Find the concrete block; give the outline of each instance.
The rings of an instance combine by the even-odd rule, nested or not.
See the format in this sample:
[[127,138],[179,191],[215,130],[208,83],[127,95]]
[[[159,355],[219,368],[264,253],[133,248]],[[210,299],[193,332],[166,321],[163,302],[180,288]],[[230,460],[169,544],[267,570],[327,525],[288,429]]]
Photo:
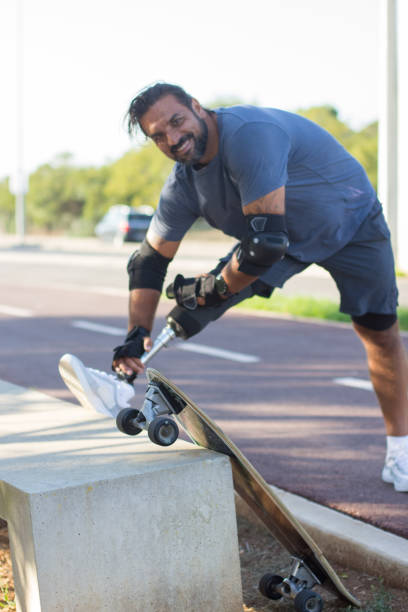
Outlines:
[[0,435],[0,516],[8,521],[17,604],[19,612],[101,612],[105,611],[182,612],[191,611],[243,612],[232,475],[228,458],[181,441],[166,449],[153,445],[144,434],[131,438],[119,433],[110,419],[90,414],[79,406],[50,398],[37,392],[27,391],[0,381],[0,417],[3,426]]

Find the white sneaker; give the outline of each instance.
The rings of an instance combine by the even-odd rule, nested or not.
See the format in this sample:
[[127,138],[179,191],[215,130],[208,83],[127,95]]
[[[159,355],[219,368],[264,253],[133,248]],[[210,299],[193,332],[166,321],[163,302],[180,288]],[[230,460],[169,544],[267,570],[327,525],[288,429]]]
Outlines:
[[61,357],[59,364],[59,370],[60,374],[67,386],[78,400],[81,405],[106,415],[116,417],[117,413],[123,408],[129,407],[129,403],[134,395],[134,391],[133,386],[124,381],[119,380],[115,375],[94,369],[85,367],[83,363],[76,357],[70,354],[66,354]]
[[394,456],[387,457],[385,463],[382,473],[382,481],[393,484],[396,491],[401,492],[408,492],[408,449],[404,448],[400,452]]

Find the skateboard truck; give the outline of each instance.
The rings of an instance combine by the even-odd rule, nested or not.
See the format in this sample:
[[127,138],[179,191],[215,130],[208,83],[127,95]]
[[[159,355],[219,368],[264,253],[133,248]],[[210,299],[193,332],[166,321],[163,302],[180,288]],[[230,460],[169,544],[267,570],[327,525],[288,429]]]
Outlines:
[[154,383],[149,383],[145,394],[145,398],[141,409],[127,408],[121,410],[116,417],[116,423],[119,430],[124,433],[130,435],[138,435],[142,430],[146,430],[151,441],[161,446],[169,446],[177,440],[179,433],[179,429],[176,422],[168,416],[173,412],[170,404],[158,385]]
[[274,600],[278,600],[282,598],[289,598],[294,600],[295,610],[298,612],[320,612],[323,608],[323,601],[320,595],[311,589],[315,584],[322,584],[304,561],[292,556],[292,563],[289,577],[285,578],[278,575],[266,574],[260,579],[259,588],[261,594],[270,599]]

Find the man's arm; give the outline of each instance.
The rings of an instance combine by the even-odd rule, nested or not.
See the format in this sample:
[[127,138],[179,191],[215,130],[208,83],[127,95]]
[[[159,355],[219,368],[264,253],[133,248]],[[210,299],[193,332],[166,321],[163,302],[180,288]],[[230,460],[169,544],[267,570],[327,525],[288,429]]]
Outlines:
[[[151,331],[161,292],[159,290],[146,288],[138,288],[130,291],[129,300],[129,314],[128,331],[139,325]],[[152,248],[164,257],[170,260],[174,257],[179,247],[180,241],[168,241],[163,239],[149,230],[146,237],[148,242]]]
[[[285,187],[283,186],[250,203],[244,207],[243,211],[246,216],[251,215],[263,215],[261,214],[274,215],[283,218],[285,213]],[[237,293],[248,286],[256,280],[259,276],[248,274],[239,270],[240,264],[237,257],[237,252],[234,252],[233,256],[221,271],[221,275],[228,287],[230,293]],[[198,298],[197,301],[200,306],[205,304],[205,298]]]
[[[128,332],[137,327],[144,328],[148,333],[143,340],[144,351],[151,350],[152,342],[150,335],[153,325],[155,315],[161,294],[160,290],[151,288],[142,287],[130,289],[129,300],[129,311]],[[156,252],[169,260],[173,258],[177,251],[180,241],[167,241],[161,238],[149,230],[146,237],[149,244]],[[113,366],[115,370],[130,376],[134,373],[139,374],[145,368],[138,357],[122,357],[113,361]],[[143,260],[141,264],[143,267]]]
[[[249,215],[264,214],[285,215],[285,187],[283,186],[265,196],[250,203],[244,207],[243,211],[246,216]],[[221,274],[227,285],[231,293],[236,293],[251,284],[258,276],[251,276],[240,271],[236,253],[234,253],[231,259],[223,269]]]

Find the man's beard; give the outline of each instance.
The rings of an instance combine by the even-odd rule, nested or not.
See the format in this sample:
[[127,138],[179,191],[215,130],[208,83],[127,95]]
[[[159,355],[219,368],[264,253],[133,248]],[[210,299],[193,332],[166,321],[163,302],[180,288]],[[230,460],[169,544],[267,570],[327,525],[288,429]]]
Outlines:
[[[186,165],[192,165],[197,164],[204,154],[206,150],[208,139],[208,127],[205,121],[200,117],[196,115],[200,128],[198,136],[196,136],[192,133],[187,134],[181,138],[179,142],[170,149],[177,161]],[[192,152],[189,152],[189,157],[186,159],[179,159],[177,156],[177,152],[189,138],[193,140],[193,148]]]

